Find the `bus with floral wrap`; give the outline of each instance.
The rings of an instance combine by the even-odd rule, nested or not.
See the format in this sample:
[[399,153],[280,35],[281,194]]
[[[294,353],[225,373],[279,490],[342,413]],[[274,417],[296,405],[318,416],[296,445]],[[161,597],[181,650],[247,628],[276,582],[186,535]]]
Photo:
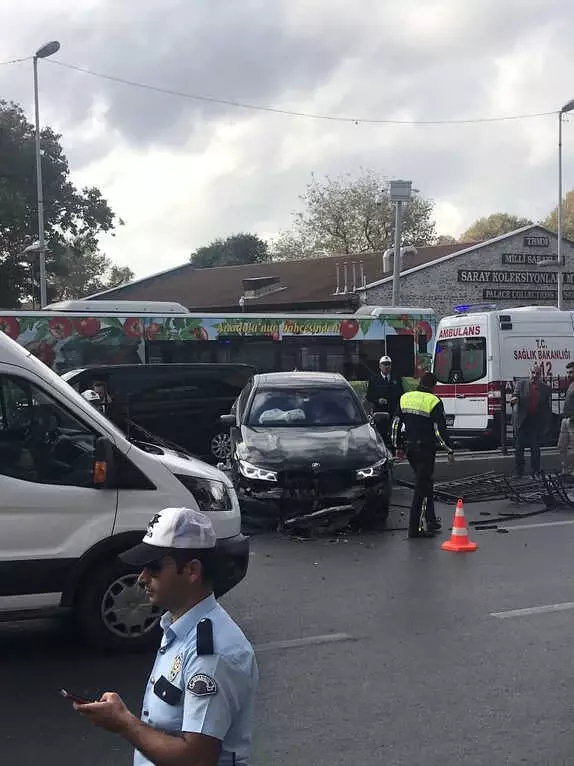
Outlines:
[[260,372],[300,370],[342,372],[350,381],[364,381],[377,370],[379,357],[386,354],[392,356],[395,375],[405,378],[416,378],[430,368],[436,334],[436,319],[432,309],[363,306],[355,314],[263,314],[253,313],[215,314],[189,312],[180,304],[128,301],[89,301],[55,303],[40,311],[0,311],[0,329],[60,374],[73,369],[105,364],[202,363],[242,362],[252,365]]

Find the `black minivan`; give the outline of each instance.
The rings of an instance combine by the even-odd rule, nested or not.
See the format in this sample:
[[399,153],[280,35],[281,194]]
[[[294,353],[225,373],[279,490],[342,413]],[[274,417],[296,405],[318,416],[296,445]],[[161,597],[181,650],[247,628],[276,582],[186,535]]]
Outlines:
[[89,389],[96,389],[103,400],[105,414],[125,432],[129,432],[130,422],[152,433],[212,462],[226,461],[229,456],[230,446],[230,430],[219,421],[220,415],[228,413],[247,382],[257,371],[254,367],[244,364],[231,364],[190,363],[186,364],[149,364],[103,365],[69,371],[60,376],[81,393]]

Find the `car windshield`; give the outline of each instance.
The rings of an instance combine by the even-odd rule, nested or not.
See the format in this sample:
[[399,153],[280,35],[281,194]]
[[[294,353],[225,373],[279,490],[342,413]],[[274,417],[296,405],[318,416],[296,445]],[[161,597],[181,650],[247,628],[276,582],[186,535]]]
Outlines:
[[276,388],[256,392],[247,419],[247,425],[267,427],[286,427],[290,426],[307,427],[351,426],[365,423],[365,417],[356,398],[352,392],[344,388],[325,389],[321,388],[283,389]]

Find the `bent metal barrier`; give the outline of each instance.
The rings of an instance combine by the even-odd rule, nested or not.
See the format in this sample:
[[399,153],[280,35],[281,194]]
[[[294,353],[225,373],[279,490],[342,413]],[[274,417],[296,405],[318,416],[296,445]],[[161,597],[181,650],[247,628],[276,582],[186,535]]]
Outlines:
[[[488,472],[450,481],[439,482],[434,485],[434,498],[438,501],[454,503],[461,497],[465,503],[484,502],[494,500],[507,499],[517,503],[533,503],[542,502],[548,509],[560,506],[574,508],[574,476],[550,472],[542,472],[534,476],[519,477],[492,472]],[[398,484],[412,488],[414,483],[400,480]]]

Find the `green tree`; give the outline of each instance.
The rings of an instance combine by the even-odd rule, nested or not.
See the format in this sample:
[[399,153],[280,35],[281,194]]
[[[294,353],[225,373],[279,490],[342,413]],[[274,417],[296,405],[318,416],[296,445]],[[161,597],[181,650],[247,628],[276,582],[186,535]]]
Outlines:
[[451,235],[446,234],[442,234],[437,237],[435,245],[447,245],[456,244],[457,242],[456,238]]
[[[30,265],[21,253],[37,239],[37,203],[35,165],[34,127],[28,121],[22,108],[17,104],[0,101],[0,307],[17,308],[30,292]],[[60,143],[61,137],[48,127],[43,129],[41,135],[46,244],[48,249],[46,260],[48,280],[48,299],[53,300],[58,294],[52,282],[56,276],[62,277],[65,271],[64,255],[75,238],[80,237],[89,249],[97,252],[97,238],[100,233],[114,230],[115,215],[98,189],[94,187],[79,190],[71,183],[69,165]]]
[[[303,211],[295,214],[292,230],[281,234],[274,244],[273,255],[282,258],[325,255],[343,253],[380,252],[391,246],[394,238],[394,206],[388,195],[388,180],[375,172],[363,171],[357,176],[350,174],[319,180],[313,177],[300,199],[304,207]],[[422,246],[433,244],[436,238],[435,224],[432,218],[433,202],[414,193],[411,202],[404,207],[401,231],[403,245]]]
[[52,287],[55,293],[56,300],[79,299],[91,294],[115,287],[130,281],[134,278],[134,273],[127,267],[120,267],[116,265],[92,243],[87,243],[83,238],[78,237],[69,245],[59,259],[57,265],[58,269],[52,279]]
[[506,213],[495,213],[485,217],[481,218],[475,221],[460,237],[460,242],[476,242],[485,241],[511,232],[519,228],[532,224],[531,220]]
[[240,233],[221,239],[217,239],[208,245],[199,248],[191,254],[190,261],[197,269],[222,266],[239,265],[253,263],[266,262],[270,259],[267,243],[254,234]]
[[[563,236],[574,241],[574,190],[570,190],[565,196],[563,200],[563,207],[562,211],[563,219],[562,224],[563,232]],[[556,233],[558,228],[557,221],[558,212],[557,207],[547,216],[544,222],[545,226]]]

